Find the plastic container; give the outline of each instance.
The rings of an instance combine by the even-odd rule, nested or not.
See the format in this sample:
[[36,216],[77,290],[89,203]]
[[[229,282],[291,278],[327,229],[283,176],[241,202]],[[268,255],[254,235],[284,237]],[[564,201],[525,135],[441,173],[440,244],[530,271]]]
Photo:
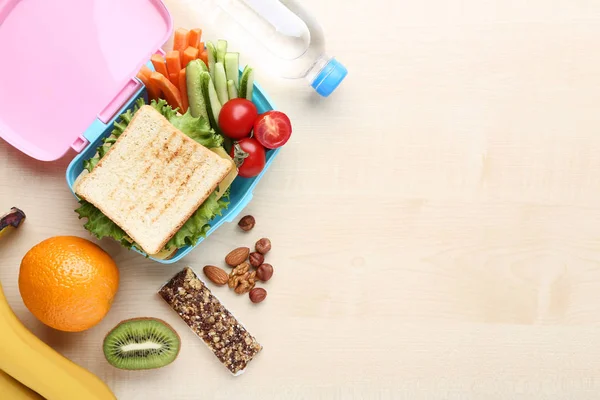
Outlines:
[[[101,140],[110,134],[114,120],[134,104],[139,97],[146,95],[145,87],[135,77],[138,70],[156,53],[172,34],[173,27],[170,15],[160,0],[0,0],[0,52],[9,56],[0,66],[0,137],[31,157],[44,161],[60,159],[71,148],[80,153],[72,161],[66,171],[67,182],[72,192],[74,181],[83,169],[83,161],[93,156]],[[213,220],[207,237],[225,222],[232,222],[252,198],[254,189],[277,155],[279,150],[267,151],[267,164],[259,176],[249,179],[239,177],[232,183],[229,207],[222,216]],[[260,113],[274,108],[260,86],[255,83],[253,99]],[[169,260],[154,260],[166,264],[177,262],[203,241],[195,245],[182,248]]]
[[285,78],[298,79],[303,77],[321,95],[327,97],[336,89],[346,76],[348,71],[344,66],[326,52],[323,30],[314,17],[296,0],[176,0],[178,7],[183,7],[190,15],[199,17],[195,24],[208,24],[216,29],[221,36],[234,43],[234,48],[244,49],[244,53],[252,54],[253,63],[264,70],[268,70]]

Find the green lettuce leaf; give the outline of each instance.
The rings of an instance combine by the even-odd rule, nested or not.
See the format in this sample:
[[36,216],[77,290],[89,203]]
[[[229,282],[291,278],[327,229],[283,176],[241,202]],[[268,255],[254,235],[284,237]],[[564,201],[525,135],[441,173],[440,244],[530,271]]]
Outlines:
[[74,211],[79,214],[79,219],[87,218],[87,222],[84,226],[84,228],[94,235],[96,238],[101,239],[105,237],[110,237],[120,242],[124,246],[129,248],[133,245],[132,241],[124,231],[97,208],[93,204],[81,199],[79,208]]
[[173,125],[195,141],[208,148],[213,148],[222,146],[223,142],[223,137],[212,129],[208,121],[203,117],[192,117],[189,110],[184,115],[172,117],[169,121]]
[[228,207],[229,202],[228,198],[224,196],[218,200],[216,198],[216,192],[213,192],[175,235],[171,239],[164,247],[168,250],[184,247],[185,245],[194,246],[200,238],[206,237],[206,234],[210,228],[209,222],[217,215],[222,215],[222,211]]
[[206,147],[211,148],[223,146],[223,137],[212,129],[209,122],[203,117],[193,117],[189,110],[183,115],[179,114],[169,106],[165,100],[161,99],[157,101],[152,101],[150,105],[158,111],[175,127],[192,139]]

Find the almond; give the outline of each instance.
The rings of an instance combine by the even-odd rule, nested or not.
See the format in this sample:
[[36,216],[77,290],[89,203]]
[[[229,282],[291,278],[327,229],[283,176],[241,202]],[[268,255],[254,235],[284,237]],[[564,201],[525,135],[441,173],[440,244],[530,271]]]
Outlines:
[[225,271],[220,268],[210,265],[204,267],[203,271],[207,278],[216,285],[221,286],[227,284],[228,280],[228,275]]
[[247,247],[239,247],[230,252],[225,258],[225,262],[231,267],[235,267],[241,264],[247,260],[250,252],[250,249]]

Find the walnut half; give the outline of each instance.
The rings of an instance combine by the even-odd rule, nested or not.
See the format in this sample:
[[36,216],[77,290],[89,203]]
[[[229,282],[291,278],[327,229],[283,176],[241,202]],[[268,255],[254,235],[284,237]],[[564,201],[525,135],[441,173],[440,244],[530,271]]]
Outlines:
[[256,281],[256,271],[250,271],[250,265],[248,262],[244,262],[233,269],[229,275],[228,283],[229,287],[234,289],[237,294],[243,294],[248,292],[254,288]]

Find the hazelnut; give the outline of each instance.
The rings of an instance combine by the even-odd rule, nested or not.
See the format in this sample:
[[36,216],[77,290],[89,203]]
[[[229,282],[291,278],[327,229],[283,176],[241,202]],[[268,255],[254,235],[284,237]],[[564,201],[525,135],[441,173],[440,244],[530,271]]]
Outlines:
[[264,255],[270,251],[271,249],[271,242],[269,239],[265,238],[261,238],[258,242],[257,240],[255,247],[256,251]]
[[260,253],[256,252],[252,252],[249,256],[249,261],[252,266],[256,268],[258,268],[264,261],[264,256]]
[[272,277],[273,273],[273,268],[271,264],[265,263],[261,265],[260,265],[257,270],[256,277],[260,280],[264,282],[267,282]]
[[254,303],[258,303],[262,302],[266,298],[267,294],[266,290],[262,288],[253,288],[249,293],[250,300]]
[[246,215],[239,221],[238,226],[244,231],[249,231],[254,228],[256,222],[254,217],[250,215]]

